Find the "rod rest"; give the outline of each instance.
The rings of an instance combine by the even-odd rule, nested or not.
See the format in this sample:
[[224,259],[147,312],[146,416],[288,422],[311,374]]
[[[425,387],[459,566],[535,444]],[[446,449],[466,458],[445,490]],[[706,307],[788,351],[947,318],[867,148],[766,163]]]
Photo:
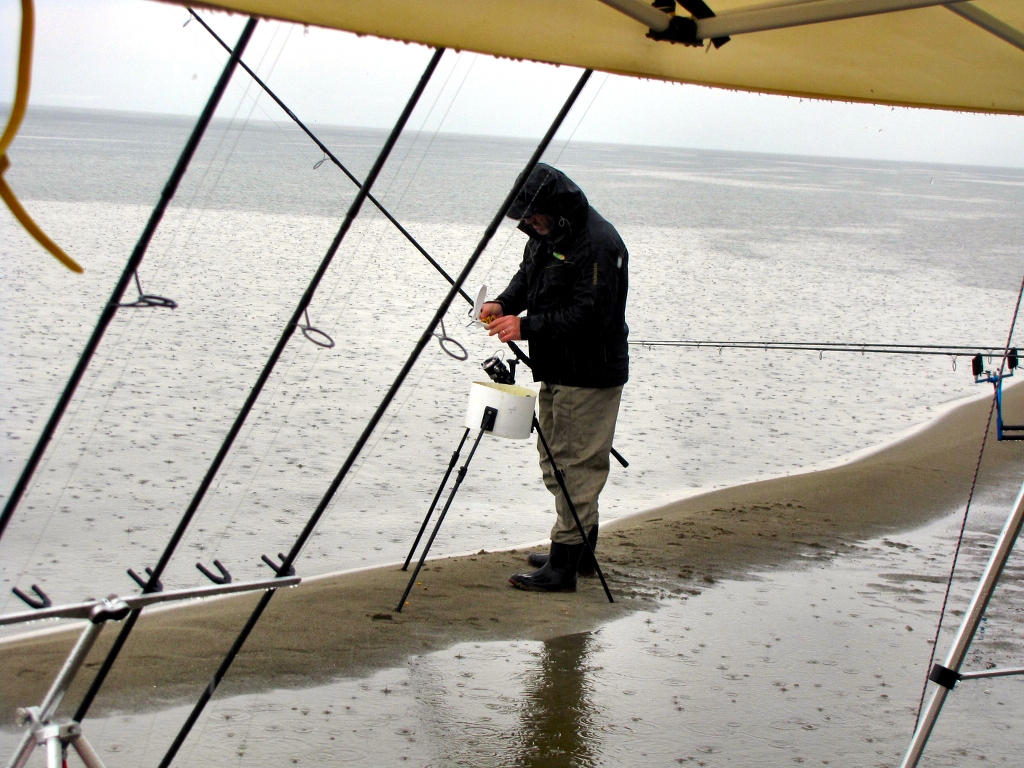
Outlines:
[[219,585],[228,584],[232,582],[232,576],[219,560],[215,559],[213,562],[214,567],[220,572],[219,576],[214,574],[201,563],[197,562],[196,565],[197,569],[212,582]]
[[[138,574],[130,567],[127,571],[128,575],[145,591],[147,589],[149,582]],[[155,579],[155,585],[151,591],[158,592],[163,591],[163,585],[161,579]],[[153,579],[153,571],[150,567],[146,567],[145,571],[149,576],[151,581]]]
[[30,607],[34,609],[40,609],[52,607],[52,601],[44,591],[37,584],[32,584],[31,589],[38,597],[38,599],[32,597],[22,591],[17,587],[12,587],[12,592],[20,599]]
[[295,570],[293,565],[288,568],[286,572],[282,565],[286,560],[286,556],[282,553],[278,553],[278,557],[280,558],[280,562],[277,562],[270,558],[265,554],[260,557],[266,565],[271,568],[278,577],[293,576],[295,575]]

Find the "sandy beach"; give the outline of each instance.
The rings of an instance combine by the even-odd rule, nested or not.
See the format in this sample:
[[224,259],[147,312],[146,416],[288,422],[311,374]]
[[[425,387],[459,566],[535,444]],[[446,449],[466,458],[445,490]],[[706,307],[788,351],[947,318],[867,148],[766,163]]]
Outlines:
[[[576,594],[542,595],[513,591],[505,580],[510,573],[525,569],[523,549],[428,561],[403,613],[393,611],[408,576],[392,566],[315,579],[277,595],[220,689],[226,694],[302,685],[371,672],[400,662],[409,655],[440,649],[466,640],[549,639],[594,628],[631,611],[654,609],[661,598],[694,596],[719,579],[741,577],[752,569],[828,560],[854,550],[859,540],[912,528],[964,505],[990,403],[987,398],[961,405],[907,439],[835,468],[721,489],[603,525],[599,554],[617,602],[609,606],[596,579],[583,579]],[[106,684],[99,708],[140,711],[191,698],[206,682],[253,606],[255,597],[222,599],[144,615]],[[38,700],[78,632],[69,630],[0,643],[0,709],[7,720],[16,706]],[[1004,483],[1019,473],[1020,446],[996,441],[991,434],[981,472],[981,487]],[[1005,391],[1006,417],[1012,420],[1024,413],[1024,387]],[[117,630],[108,627],[88,665],[95,668]],[[67,698],[76,703],[89,679],[85,675]]]

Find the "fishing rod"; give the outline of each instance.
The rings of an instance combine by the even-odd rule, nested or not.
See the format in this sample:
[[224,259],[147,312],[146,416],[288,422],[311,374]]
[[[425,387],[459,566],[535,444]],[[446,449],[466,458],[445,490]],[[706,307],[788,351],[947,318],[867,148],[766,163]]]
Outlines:
[[[359,180],[287,105],[243,60],[238,64],[253,80],[317,146],[324,154],[358,188],[362,188]],[[444,268],[419,242],[385,207],[374,195],[368,193],[367,198],[450,285],[454,285],[455,280]],[[228,50],[227,44],[194,9],[189,8],[189,12],[209,33],[219,45]],[[515,341],[506,342],[516,358],[532,369],[531,359]],[[625,468],[630,464],[613,446],[609,453]],[[458,293],[471,307],[474,303],[473,298],[460,286]]]
[[254,17],[250,17],[229,57],[215,86],[189,138],[133,251],[124,268],[64,389],[0,515],[0,539],[25,492],[105,333],[121,305],[121,299],[144,257],[153,236],[184,175],[217,108],[238,63],[253,34],[257,21]]
[[[146,568],[149,579],[143,579],[129,569],[129,575],[136,580],[146,593],[160,590],[160,578],[185,533],[267,381],[311,302],[316,290],[368,195],[443,55],[445,48],[437,48],[434,52],[360,189],[352,202],[336,235],[283,330],[279,339],[228,432],[157,563],[152,569]],[[131,613],[122,628],[74,716],[76,722],[82,722],[141,613],[141,608]],[[231,578],[221,566],[217,566],[223,573],[220,577],[213,576],[206,570],[199,568],[213,580]]]
[[[590,78],[594,70],[586,69],[533,153],[469,258],[372,416],[324,495],[289,551],[273,568],[279,577],[293,572],[295,562],[337,491],[429,341],[477,262],[501,224],[506,214]],[[224,658],[160,763],[158,768],[168,768],[178,751],[273,597],[275,591],[267,591],[262,597]],[[271,560],[264,555],[264,561],[271,565]]]
[[676,347],[699,348],[772,350],[795,351],[840,352],[851,352],[870,354],[935,355],[954,357],[981,354],[987,357],[993,357],[1004,354],[1004,347],[966,344],[960,345],[875,343],[847,342],[800,342],[754,341],[678,340],[671,339],[665,340],[642,339],[629,341],[631,345],[646,347]]
[[[333,164],[358,188],[363,187],[360,181],[257,74],[243,60],[238,64],[254,81],[316,145]],[[392,215],[374,195],[368,193],[367,198],[409,242],[450,284],[454,284],[454,280],[403,225]],[[188,8],[189,12],[225,50],[230,50],[228,45],[193,8]],[[460,293],[466,301],[472,305],[473,301],[465,290],[460,289]]]

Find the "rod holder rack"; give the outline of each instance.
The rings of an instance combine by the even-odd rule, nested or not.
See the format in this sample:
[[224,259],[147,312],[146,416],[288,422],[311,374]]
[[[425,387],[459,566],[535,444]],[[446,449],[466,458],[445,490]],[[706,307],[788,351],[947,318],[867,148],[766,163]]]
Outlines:
[[73,749],[87,768],[104,768],[102,761],[83,734],[81,724],[75,721],[55,722],[54,715],[107,621],[121,621],[132,612],[152,604],[237,593],[272,590],[297,585],[302,579],[294,575],[270,579],[179,590],[146,593],[128,597],[113,595],[66,605],[52,606],[0,616],[0,626],[57,618],[86,619],[87,623],[40,705],[20,708],[16,716],[18,724],[27,727],[22,740],[7,764],[7,768],[24,768],[37,746],[45,747],[48,768],[63,768],[67,749]]

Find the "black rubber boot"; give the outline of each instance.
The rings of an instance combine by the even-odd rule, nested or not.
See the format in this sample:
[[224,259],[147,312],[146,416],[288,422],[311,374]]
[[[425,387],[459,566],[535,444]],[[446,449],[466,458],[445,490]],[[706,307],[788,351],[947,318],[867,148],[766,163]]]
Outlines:
[[[585,547],[578,568],[578,575],[585,577],[595,577],[597,572],[596,563],[594,558]],[[536,568],[540,568],[548,562],[548,553],[539,552],[537,553],[529,553],[527,559],[528,563]],[[594,526],[590,531],[588,535],[591,544],[591,548],[596,551],[598,536],[598,527]]]
[[580,559],[585,547],[582,543],[575,545],[558,544],[553,542],[546,563],[539,569],[530,573],[513,575],[509,579],[510,584],[517,588],[530,591],[563,592],[572,592],[576,590],[577,574]]

